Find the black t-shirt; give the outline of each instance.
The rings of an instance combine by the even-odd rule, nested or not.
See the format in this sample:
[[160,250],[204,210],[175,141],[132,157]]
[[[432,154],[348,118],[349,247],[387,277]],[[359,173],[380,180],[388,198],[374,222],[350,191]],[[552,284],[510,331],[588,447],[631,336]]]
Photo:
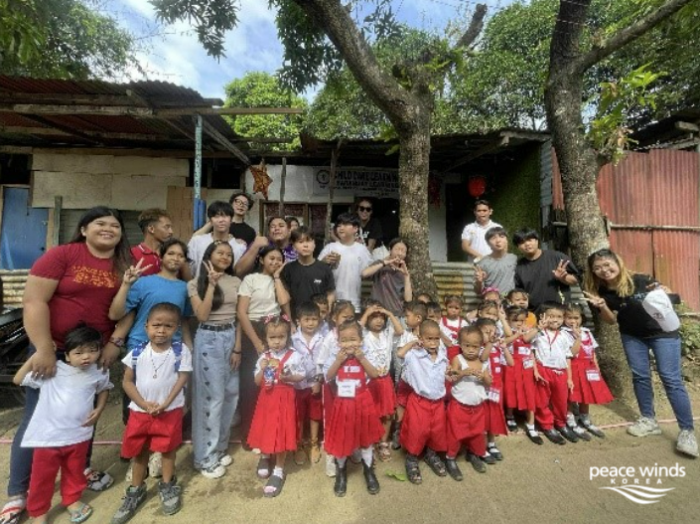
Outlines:
[[360,228],[359,234],[362,239],[364,244],[367,245],[368,241],[372,239],[376,240],[375,248],[379,247],[382,243],[382,239],[383,235],[382,228],[380,223],[377,219],[371,218],[365,226]]
[[291,297],[291,307],[292,315],[296,318],[296,307],[300,304],[309,301],[314,294],[325,294],[336,289],[331,267],[327,264],[316,259],[311,265],[303,265],[298,261],[291,262],[284,266],[280,276]]
[[[634,286],[634,293],[628,297],[620,297],[615,291],[601,285],[598,291],[600,297],[604,298],[610,310],[618,312],[617,319],[621,333],[638,338],[678,337],[678,331],[664,332],[656,320],[647,313],[642,304],[646,294],[651,290],[647,287],[657,282],[650,275],[641,274],[632,275]],[[672,303],[676,297],[671,294]]]
[[249,225],[243,222],[244,223],[232,223],[229,232],[237,239],[243,239],[249,247],[255,239],[257,235],[256,231]]
[[569,303],[571,299],[570,287],[554,278],[553,272],[562,260],[569,261],[567,272],[579,278],[579,271],[568,256],[555,250],[543,250],[541,256],[535,260],[529,260],[523,257],[518,260],[515,271],[515,287],[522,288],[528,293],[530,309],[535,310],[545,302]]

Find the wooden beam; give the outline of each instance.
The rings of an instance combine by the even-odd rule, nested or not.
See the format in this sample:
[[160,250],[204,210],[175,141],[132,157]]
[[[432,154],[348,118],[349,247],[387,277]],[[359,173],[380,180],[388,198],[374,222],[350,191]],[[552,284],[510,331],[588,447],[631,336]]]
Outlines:
[[158,108],[140,107],[131,105],[111,106],[106,105],[102,106],[81,104],[72,105],[28,103],[24,104],[0,104],[0,111],[13,112],[25,115],[29,114],[46,115],[84,115],[109,116],[158,117],[165,117],[184,116],[197,114],[206,115],[239,115],[302,114],[304,110],[295,108],[227,108],[205,107]]
[[[128,156],[158,157],[185,159],[194,158],[194,151],[189,149],[163,149],[141,148],[93,147],[89,146],[79,147],[67,147],[45,146],[38,147],[24,146],[4,146],[0,145],[0,153],[13,154],[21,154],[30,155],[35,153],[58,154],[95,155]],[[203,158],[229,159],[236,158],[230,151],[203,151]],[[296,155],[298,158],[302,155]]]
[[[134,140],[145,141],[177,140],[182,138],[163,135],[131,133],[81,130],[80,132],[84,135],[98,139]],[[0,126],[0,132],[14,133],[17,134],[43,136],[72,136],[73,133],[54,128],[38,127],[16,126]]]
[[[73,104],[107,106],[111,106],[130,105],[131,99],[129,95],[82,94],[74,93],[35,93],[13,92],[0,92],[0,104],[23,104],[21,103],[34,104],[38,103],[45,104]],[[171,97],[158,95],[158,102],[161,107],[168,106],[182,106],[182,98],[177,96]],[[201,102],[201,107],[224,106],[224,101],[219,98],[203,98]]]
[[462,157],[455,161],[446,168],[442,170],[440,174],[444,174],[456,168],[474,160],[497,149],[508,145],[510,138],[508,137],[503,137],[499,140],[486,144],[479,149],[467,155]]
[[54,128],[64,132],[70,135],[79,137],[91,144],[98,144],[100,141],[92,137],[81,131],[76,130],[69,126],[57,123],[43,117],[35,115],[22,115],[28,119],[34,121],[45,126]]
[[250,160],[239,148],[234,145],[212,125],[204,119],[202,119],[203,129],[206,133],[223,147],[230,152],[247,165],[251,164]]
[[545,142],[552,137],[547,133],[541,133],[530,131],[521,131],[513,130],[511,131],[508,130],[499,132],[499,136],[506,138],[512,138],[542,142]]

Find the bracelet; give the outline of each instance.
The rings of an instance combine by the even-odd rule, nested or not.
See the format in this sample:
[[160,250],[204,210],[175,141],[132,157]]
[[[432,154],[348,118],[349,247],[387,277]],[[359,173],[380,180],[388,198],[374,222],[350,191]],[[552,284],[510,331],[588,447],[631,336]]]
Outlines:
[[124,338],[118,337],[110,337],[109,342],[113,344],[119,348],[119,349],[123,349],[125,346],[125,342]]
[[232,353],[237,354],[242,354],[242,350],[237,351],[233,350],[232,349]]

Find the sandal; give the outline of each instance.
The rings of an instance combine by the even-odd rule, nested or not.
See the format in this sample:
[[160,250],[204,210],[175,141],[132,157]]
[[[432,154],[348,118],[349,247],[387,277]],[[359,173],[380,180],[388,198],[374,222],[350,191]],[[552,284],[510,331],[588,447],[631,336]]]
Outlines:
[[2,508],[0,515],[0,524],[18,524],[22,515],[26,508],[26,497],[19,497],[8,501]]
[[381,442],[377,444],[377,452],[379,460],[383,461],[383,462],[391,460],[391,453],[390,446],[388,442]]
[[271,472],[271,460],[269,456],[260,455],[261,456],[258,462],[257,469],[257,476],[262,479],[269,479]]
[[294,463],[299,466],[306,464],[307,458],[307,456],[306,452],[304,448],[300,446],[296,451],[294,454]]
[[93,470],[89,468],[84,471],[87,482],[87,489],[98,492],[106,490],[114,483],[114,479],[107,473]]
[[79,524],[86,521],[93,513],[93,508],[89,505],[81,502],[78,509],[72,509],[66,508],[70,515],[70,519],[71,523],[75,524]]
[[425,455],[424,460],[429,466],[436,475],[442,477],[446,476],[447,472],[444,464],[438,455],[433,451],[429,450]]
[[268,481],[263,489],[264,496],[268,498],[272,498],[278,496],[281,492],[285,482],[285,477],[281,477],[276,474],[269,477]]
[[422,478],[418,463],[415,458],[411,459],[407,458],[405,463],[406,473],[409,481],[413,484],[418,485],[422,483]]
[[321,451],[320,446],[318,440],[312,440],[311,443],[310,454],[310,458],[311,462],[315,464],[319,462],[321,458]]

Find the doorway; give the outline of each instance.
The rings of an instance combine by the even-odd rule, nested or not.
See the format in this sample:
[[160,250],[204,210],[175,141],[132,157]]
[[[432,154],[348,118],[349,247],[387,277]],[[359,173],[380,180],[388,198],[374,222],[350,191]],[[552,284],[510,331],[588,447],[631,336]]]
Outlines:
[[29,187],[2,186],[2,222],[0,230],[0,268],[8,270],[29,269],[33,264],[45,251],[48,219],[48,208],[34,208],[29,205]]

